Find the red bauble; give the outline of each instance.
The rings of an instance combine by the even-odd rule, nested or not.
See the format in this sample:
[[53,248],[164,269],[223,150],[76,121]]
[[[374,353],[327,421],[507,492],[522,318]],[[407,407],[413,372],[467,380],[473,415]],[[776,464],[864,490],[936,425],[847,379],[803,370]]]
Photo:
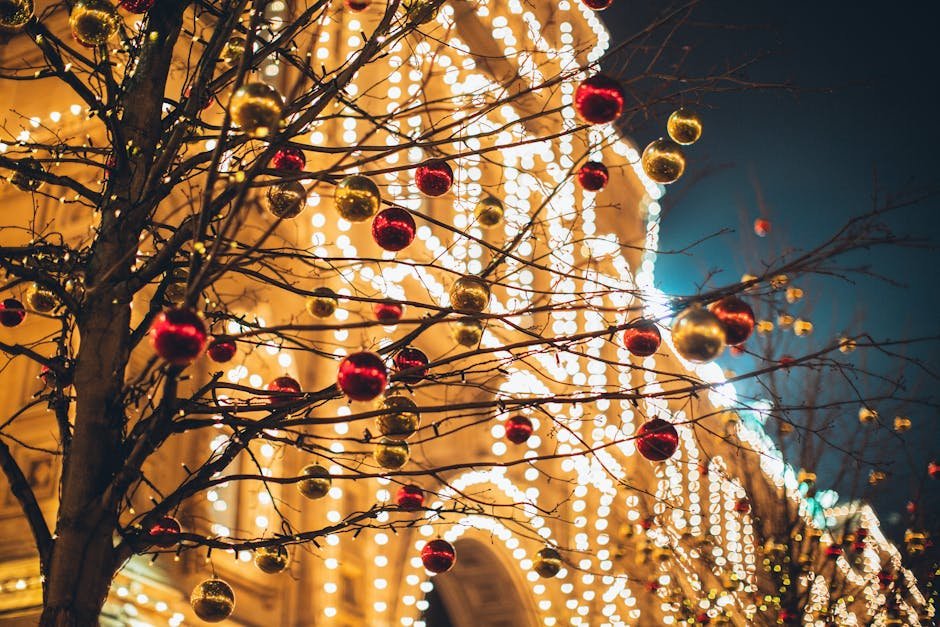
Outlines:
[[385,250],[394,252],[399,251],[411,244],[414,239],[416,231],[416,225],[414,219],[408,211],[397,207],[392,207],[382,211],[375,216],[372,223],[372,235],[376,243]]
[[371,4],[371,0],[344,0],[344,6],[351,11],[356,13],[364,11],[368,9]]
[[674,426],[670,423],[658,418],[653,418],[639,427],[636,436],[636,446],[642,456],[651,461],[662,461],[671,457],[676,452],[679,442],[678,434]]
[[606,9],[611,6],[613,0],[582,0],[583,3],[589,8],[595,11],[600,11]]
[[388,376],[386,365],[381,357],[375,353],[363,351],[351,354],[343,359],[338,368],[337,383],[342,392],[351,400],[360,401],[367,401],[372,400],[382,394],[386,387]]
[[640,321],[624,331],[624,342],[627,349],[632,355],[640,357],[646,357],[654,354],[659,348],[662,340],[660,331],[655,323],[650,321]]
[[424,506],[424,490],[418,486],[413,484],[400,486],[396,494],[396,503],[402,509],[411,511],[419,509]]
[[417,383],[427,376],[428,370],[429,359],[425,353],[419,349],[412,347],[405,347],[396,353],[393,359],[394,366],[398,372],[398,380],[408,383]]
[[427,570],[433,573],[442,573],[451,569],[456,561],[456,553],[454,547],[448,542],[442,539],[435,539],[428,542],[421,550],[421,559],[424,566]]
[[291,377],[287,376],[282,376],[276,378],[267,384],[265,390],[276,393],[272,398],[274,400],[295,400],[301,397],[302,393],[302,389],[300,383]]
[[306,164],[305,156],[302,150],[291,147],[284,147],[277,150],[272,158],[272,165],[274,169],[286,171],[298,171],[303,170]]
[[725,332],[726,344],[732,346],[740,345],[746,341],[753,331],[755,324],[755,316],[753,310],[746,302],[734,296],[728,296],[711,304],[708,309],[719,319]]
[[734,510],[738,513],[748,513],[750,510],[750,503],[749,499],[745,498],[740,498],[735,501]]
[[154,5],[154,0],[122,0],[119,5],[126,10],[133,13],[140,14],[146,13]]
[[890,587],[895,581],[895,577],[892,573],[888,571],[882,570],[878,574],[879,587],[884,590]]
[[940,479],[940,463],[934,461],[929,462],[927,470],[929,475],[932,479]]
[[844,551],[842,547],[837,545],[830,545],[826,547],[825,552],[826,557],[833,560],[843,555]]
[[444,194],[451,188],[454,178],[454,174],[451,167],[447,162],[437,159],[430,159],[421,164],[415,171],[415,183],[419,190],[427,196],[434,197],[440,196]]
[[510,418],[506,421],[505,428],[505,434],[507,439],[514,444],[521,444],[527,441],[533,432],[533,425],[530,419],[524,416],[518,415]]
[[150,342],[156,353],[163,359],[175,366],[186,366],[194,360],[205,350],[208,339],[208,333],[203,319],[192,309],[176,308],[166,310],[157,315],[150,328]]
[[580,117],[587,122],[594,124],[601,124],[611,122],[619,118],[622,112],[625,99],[623,89],[617,81],[603,74],[596,74],[584,80],[577,88],[574,97],[574,106]]
[[26,316],[26,310],[21,302],[12,298],[8,298],[0,302],[0,324],[6,327],[14,327],[22,323]]
[[179,537],[182,530],[179,522],[174,518],[170,516],[162,516],[149,526],[146,532],[146,539],[151,544],[163,548],[169,548],[175,545],[179,542]]
[[654,593],[658,591],[661,587],[661,585],[658,581],[654,580],[648,580],[644,585],[645,589],[649,592]]
[[577,179],[582,188],[588,191],[596,192],[605,188],[609,179],[609,173],[605,165],[598,162],[590,161],[582,165],[577,174]]
[[766,219],[760,218],[755,220],[754,225],[754,233],[760,237],[766,237],[770,233],[771,229],[771,222]]
[[207,349],[208,356],[214,361],[218,363],[225,363],[231,360],[235,355],[237,348],[236,343],[233,339],[227,338],[214,338],[210,343]]
[[404,314],[404,305],[394,301],[385,301],[374,303],[373,310],[375,317],[380,321],[387,324],[393,324],[398,322]]

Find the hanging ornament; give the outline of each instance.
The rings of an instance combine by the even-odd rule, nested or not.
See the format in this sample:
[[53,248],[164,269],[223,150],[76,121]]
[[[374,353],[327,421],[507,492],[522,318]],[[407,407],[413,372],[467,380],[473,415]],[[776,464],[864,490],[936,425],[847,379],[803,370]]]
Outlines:
[[274,393],[270,399],[272,403],[277,402],[288,402],[297,400],[301,398],[303,394],[301,386],[299,382],[293,378],[288,376],[282,376],[274,379],[265,386],[266,391]]
[[877,421],[878,417],[878,413],[874,410],[865,406],[859,408],[858,414],[858,418],[860,422],[864,424],[871,423]]
[[672,340],[677,353],[685,359],[693,363],[707,363],[718,357],[723,351],[725,347],[725,333],[721,323],[717,316],[706,309],[698,306],[693,306],[686,309],[676,316],[672,325]]
[[282,171],[300,171],[304,169],[306,162],[304,152],[300,149],[288,146],[278,149],[274,154],[272,158],[272,165],[274,169]]
[[22,191],[29,192],[38,190],[42,185],[42,181],[31,175],[31,172],[45,173],[45,169],[40,161],[30,156],[20,160],[19,164],[27,168],[32,172],[17,171],[12,174],[9,182]]
[[418,166],[414,174],[415,183],[421,193],[430,197],[437,197],[446,193],[452,186],[454,179],[454,174],[450,165],[445,161],[438,159],[430,159]]
[[186,295],[188,284],[188,270],[185,268],[173,268],[168,274],[164,295],[164,299],[170,303],[177,304],[182,303]]
[[450,293],[451,307],[456,310],[465,313],[480,313],[487,307],[490,297],[490,289],[487,283],[481,278],[471,275],[467,275],[457,279],[452,286]]
[[191,593],[190,602],[192,608],[197,617],[206,622],[221,622],[230,616],[234,610],[235,598],[233,590],[225,581],[218,579],[209,579],[197,585]]
[[877,485],[883,482],[887,477],[885,472],[872,469],[869,474],[868,481],[871,486]]
[[207,349],[207,353],[210,359],[217,363],[227,363],[235,356],[237,348],[236,342],[233,339],[225,337],[220,337],[212,339]]
[[193,362],[205,349],[208,339],[208,333],[202,317],[193,310],[182,308],[164,310],[156,316],[150,327],[150,342],[157,355],[172,365],[177,366],[186,366]]
[[69,19],[69,24],[73,37],[81,44],[88,47],[94,47],[105,44],[114,35],[117,30],[120,19],[113,5],[107,0],[80,0],[73,5]]
[[685,108],[680,108],[672,113],[668,119],[667,124],[667,131],[671,139],[678,144],[683,145],[690,145],[699,140],[702,134],[702,122],[698,114]]
[[414,219],[407,210],[397,207],[392,207],[383,210],[376,215],[372,223],[372,235],[375,242],[384,250],[394,252],[401,251],[413,242],[416,232],[416,225]]
[[448,542],[442,539],[434,539],[425,544],[421,551],[421,559],[425,569],[433,573],[438,574],[449,571],[454,565],[456,561],[456,552],[453,546]]
[[842,547],[835,544],[831,544],[826,547],[825,552],[825,556],[829,559],[834,560],[844,555],[844,551]]
[[726,344],[732,346],[740,345],[746,341],[753,331],[755,326],[755,316],[753,310],[746,302],[734,296],[728,296],[709,305],[709,310],[718,318],[724,331]]
[[757,236],[762,237],[766,237],[770,233],[771,229],[771,223],[768,219],[759,218],[754,221],[754,231]]
[[589,8],[594,11],[600,11],[606,9],[611,6],[613,0],[582,0],[583,4]]
[[408,383],[418,383],[428,375],[428,365],[430,361],[426,354],[419,349],[410,346],[400,349],[393,358],[393,363],[398,373],[398,380]]
[[403,316],[405,306],[401,303],[391,300],[379,302],[373,304],[373,312],[377,320],[387,325],[392,325],[397,323]]
[[182,528],[178,520],[171,516],[161,516],[147,528],[145,538],[147,543],[162,548],[169,548],[175,546],[179,541]]
[[47,313],[55,309],[58,302],[53,292],[48,288],[37,283],[32,283],[26,293],[26,301],[28,306],[34,311],[40,313]]
[[474,213],[477,224],[485,228],[489,228],[500,224],[503,218],[504,210],[502,203],[496,198],[492,196],[486,196],[479,201],[475,206]]
[[230,66],[235,67],[239,67],[241,58],[244,54],[246,45],[246,40],[240,36],[232,36],[226,43],[221,56],[222,60]]
[[575,90],[574,101],[574,106],[579,116],[585,121],[592,124],[602,124],[615,121],[622,113],[625,100],[625,95],[619,82],[604,74],[596,74],[581,82]]
[[402,440],[393,440],[389,438],[383,438],[380,442],[376,444],[373,453],[373,457],[377,464],[384,468],[393,470],[400,468],[406,464],[410,457],[410,450],[408,444]]
[[562,565],[562,561],[560,553],[552,547],[547,547],[538,551],[533,561],[533,569],[541,578],[553,578],[560,572]]
[[925,532],[909,529],[905,531],[904,540],[906,550],[911,555],[919,555],[924,553],[927,547],[928,541],[928,536]]
[[608,170],[604,164],[593,161],[588,161],[580,167],[577,173],[577,178],[578,182],[583,189],[587,191],[595,192],[605,189],[609,179],[609,174]]
[[284,103],[280,94],[270,85],[260,82],[251,82],[243,85],[233,94],[229,106],[229,110],[232,121],[248,135],[255,138],[264,138],[276,133],[279,127]]
[[131,13],[139,14],[143,14],[150,10],[154,3],[154,0],[121,0],[120,6]]
[[279,218],[284,219],[294,218],[305,209],[307,193],[303,185],[297,181],[288,181],[275,184],[267,187],[266,198],[266,207],[270,213]]
[[371,0],[344,0],[344,6],[352,12],[357,13],[362,12],[368,9],[371,4]]
[[636,433],[636,446],[641,455],[651,461],[663,461],[673,456],[678,447],[679,440],[677,431],[672,424],[659,418],[653,418],[640,426]]
[[334,291],[326,287],[318,287],[313,291],[313,295],[307,299],[305,305],[307,310],[312,316],[320,318],[327,318],[333,315],[337,308],[339,302]]
[[462,346],[470,348],[478,346],[482,338],[483,332],[483,328],[482,323],[478,320],[469,318],[455,320],[451,325],[451,330],[455,341]]
[[641,320],[624,331],[624,344],[628,351],[633,355],[639,357],[647,357],[653,355],[660,347],[662,338],[658,327],[653,321]]
[[893,425],[895,433],[902,433],[906,432],[910,429],[912,425],[912,421],[908,417],[902,416],[895,416]]
[[51,389],[59,387],[64,388],[70,386],[73,382],[73,376],[71,367],[61,359],[57,358],[54,360],[57,364],[55,368],[45,365],[41,366],[39,377],[45,386]]
[[652,181],[662,184],[671,184],[680,178],[684,172],[686,161],[680,146],[669,140],[661,138],[652,142],[644,149],[641,159],[644,172]]
[[507,439],[514,444],[521,444],[526,442],[533,433],[533,425],[530,419],[522,415],[518,415],[509,418],[506,422],[505,427],[505,434]]
[[301,473],[304,478],[296,484],[299,491],[305,498],[313,500],[319,499],[324,497],[328,494],[331,487],[331,476],[328,470],[319,464],[313,464],[304,466]]
[[412,436],[420,424],[420,417],[417,410],[417,405],[410,399],[401,395],[392,395],[385,398],[383,402],[383,408],[390,411],[385,414],[378,416],[375,421],[378,432],[386,438],[394,440],[404,440]]
[[425,497],[424,492],[419,486],[412,484],[402,486],[397,490],[396,497],[396,503],[401,510],[412,511],[424,508],[424,501]]
[[341,217],[350,222],[361,222],[373,217],[378,212],[381,201],[381,196],[378,188],[374,182],[362,175],[352,175],[343,179],[336,187],[334,193],[334,202],[337,210]]
[[363,351],[351,354],[344,358],[339,365],[337,379],[337,383],[341,391],[350,399],[356,401],[370,401],[382,394],[386,386],[388,377],[387,369],[384,361],[377,353]]
[[0,302],[0,324],[6,327],[15,327],[22,323],[26,316],[26,311],[23,305],[19,300],[12,298],[8,298]]
[[431,0],[402,0],[401,6],[404,10],[407,19],[417,25],[425,24],[435,19],[440,5]]
[[927,468],[928,474],[932,479],[940,479],[940,464],[936,461],[930,461]]
[[735,500],[734,510],[735,512],[743,514],[749,513],[751,507],[750,502],[748,498],[743,497]]
[[278,574],[286,570],[290,563],[290,555],[285,546],[277,546],[275,547],[263,547],[256,549],[254,556],[254,564],[258,569],[267,574]]
[[0,32],[9,33],[16,33],[23,29],[25,26],[34,15],[34,5],[33,0],[0,0]]

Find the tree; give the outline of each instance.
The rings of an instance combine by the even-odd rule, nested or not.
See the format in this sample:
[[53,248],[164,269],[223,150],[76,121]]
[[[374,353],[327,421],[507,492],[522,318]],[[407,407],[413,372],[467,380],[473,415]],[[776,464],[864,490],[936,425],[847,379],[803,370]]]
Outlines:
[[[886,206],[859,218],[817,248],[784,256],[753,279],[668,300],[653,288],[659,186],[681,177],[686,158],[676,141],[653,141],[641,157],[620,132],[653,107],[675,107],[708,89],[742,84],[737,71],[691,78],[661,71],[656,58],[693,7],[674,8],[616,49],[649,60],[612,78],[597,72],[606,44],[604,31],[591,11],[567,3],[536,12],[520,4],[412,1],[334,3],[126,1],[121,15],[104,0],[52,4],[35,17],[28,1],[9,2],[1,14],[12,36],[0,79],[14,106],[0,163],[17,193],[17,210],[3,229],[5,351],[8,374],[40,367],[44,390],[10,411],[0,433],[0,463],[32,533],[43,579],[42,625],[90,625],[98,620],[115,574],[137,554],[168,562],[172,555],[248,554],[267,572],[284,570],[290,557],[344,535],[442,533],[475,526],[520,537],[527,548],[547,551],[520,562],[546,576],[580,569],[626,600],[623,574],[647,583],[652,596],[635,607],[583,596],[575,611],[595,609],[618,625],[642,612],[677,614],[665,594],[704,594],[708,581],[739,580],[705,602],[704,620],[756,615],[757,574],[743,549],[702,569],[689,554],[666,556],[668,544],[681,533],[675,469],[700,457],[695,439],[706,438],[717,452],[737,446],[707,426],[717,407],[734,406],[712,361],[722,352],[731,321],[704,307],[775,292],[778,275],[843,274],[839,259],[852,251],[900,242],[879,224]],[[206,520],[207,498],[228,486],[252,485],[270,511],[250,526]],[[52,527],[17,456],[27,450],[61,467]],[[314,524],[296,499],[351,494],[361,485],[379,486],[367,502],[337,504]],[[82,102],[65,115],[18,113],[21,101],[35,100],[35,86]],[[658,532],[629,566],[622,561],[642,507]],[[692,144],[702,131],[699,116],[679,107],[668,123],[673,140]],[[45,407],[55,427],[54,444],[38,444],[16,431]],[[200,617],[227,616],[226,587],[212,580],[209,598],[193,603]],[[837,339],[819,350],[736,378],[825,361],[841,347]],[[442,572],[453,563],[451,543],[425,544],[423,566]],[[609,549],[608,517],[627,526],[616,552]],[[505,495],[472,486],[507,476]],[[658,338],[674,317],[671,341],[682,362]],[[611,513],[614,497],[626,498],[632,514]],[[721,472],[700,489],[727,491]],[[539,484],[521,490],[507,477]],[[641,208],[649,225],[629,222]],[[860,349],[879,344],[858,336]]]

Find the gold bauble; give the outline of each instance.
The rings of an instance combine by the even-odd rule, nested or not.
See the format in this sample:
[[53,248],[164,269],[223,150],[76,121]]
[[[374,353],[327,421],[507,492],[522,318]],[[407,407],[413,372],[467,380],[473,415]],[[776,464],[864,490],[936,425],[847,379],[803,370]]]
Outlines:
[[690,110],[684,108],[680,108],[672,113],[668,119],[667,124],[667,131],[671,139],[678,144],[683,145],[689,145],[694,143],[702,136],[702,122],[698,114]]
[[164,292],[164,297],[166,301],[175,304],[181,303],[185,298],[188,285],[188,270],[185,268],[176,268],[172,270]]
[[435,6],[434,0],[402,0],[401,5],[408,20],[420,25],[427,23],[435,19],[440,5]]
[[282,572],[287,569],[290,563],[290,555],[287,549],[281,545],[276,547],[263,547],[256,550],[254,557],[254,563],[257,568],[263,572],[269,574],[277,574]]
[[242,86],[233,94],[229,106],[229,111],[233,122],[250,136],[257,138],[264,138],[276,132],[280,123],[283,104],[283,100],[279,93],[270,85],[259,82],[252,82]]
[[660,138],[650,143],[643,152],[641,160],[644,172],[653,181],[662,184],[671,184],[680,178],[684,171],[685,165],[685,157],[680,146],[669,140]]
[[410,452],[408,444],[403,441],[394,440],[387,438],[383,438],[375,447],[373,454],[374,459],[381,467],[389,469],[396,469],[400,468],[406,464],[410,457]]
[[370,179],[361,175],[352,175],[343,179],[336,187],[334,194],[334,200],[336,208],[341,217],[350,222],[360,222],[370,219],[378,212],[381,202],[381,196],[377,185]]
[[31,284],[26,293],[26,299],[27,303],[32,310],[39,313],[47,313],[53,310],[57,306],[58,302],[53,292],[47,288],[36,283]]
[[887,477],[886,473],[882,471],[876,470],[871,470],[869,474],[868,483],[873,486],[878,484],[884,481]]
[[69,19],[69,24],[73,35],[77,41],[86,46],[92,47],[106,44],[117,30],[120,19],[114,6],[107,0],[79,0],[72,8]]
[[468,275],[455,280],[450,292],[451,307],[458,311],[466,313],[480,313],[487,307],[490,297],[490,290],[488,284],[482,279],[475,276]]
[[680,313],[672,323],[672,340],[678,354],[688,361],[695,363],[707,363],[718,357],[723,351],[725,347],[725,334],[720,320],[706,308],[693,306]]
[[[28,173],[17,171],[10,176],[10,182],[19,189],[26,192],[35,191],[41,187],[42,181],[31,177]],[[38,160],[31,157],[21,159],[20,164],[26,166],[35,171],[44,172],[45,170],[42,165]]]
[[331,486],[331,477],[329,471],[321,465],[315,464],[304,466],[301,472],[305,478],[298,482],[298,489],[303,496],[312,500],[322,498],[328,494]]
[[326,287],[319,287],[314,290],[314,294],[307,299],[306,304],[306,309],[312,316],[320,318],[328,318],[334,314],[338,305],[338,300],[334,292],[330,289]]
[[483,325],[479,320],[471,319],[461,319],[452,322],[452,334],[455,341],[462,346],[471,348],[478,346],[482,338],[483,332]]
[[269,212],[279,218],[286,219],[294,218],[302,212],[305,207],[307,194],[303,185],[298,181],[289,181],[276,184],[267,188],[266,197],[266,206]]
[[488,228],[498,225],[503,220],[504,210],[502,203],[493,196],[487,196],[479,201],[476,205],[474,211],[477,223],[481,226]]
[[877,411],[865,406],[859,408],[858,414],[858,418],[861,423],[865,424],[877,421],[878,417]]
[[235,598],[233,590],[225,581],[218,579],[209,579],[197,585],[191,593],[190,604],[197,617],[206,622],[221,622],[232,614],[235,603]]
[[927,534],[921,531],[916,531],[909,529],[905,531],[904,541],[906,549],[910,555],[917,555],[921,554],[925,551],[928,538]]
[[20,31],[34,15],[34,7],[33,0],[0,0],[0,32],[13,33]]
[[417,405],[409,398],[399,395],[387,396],[383,403],[383,408],[392,411],[390,413],[376,417],[376,427],[381,435],[393,440],[405,440],[414,434],[420,423],[420,418],[417,412]]
[[551,547],[547,547],[538,551],[533,561],[533,569],[541,578],[553,578],[559,573],[562,567],[562,560],[558,551]]
[[243,37],[235,36],[229,39],[224,48],[222,54],[222,60],[231,66],[238,66],[240,62],[241,58],[245,51],[246,41]]
[[907,417],[903,416],[896,416],[894,419],[894,428],[895,432],[900,433],[906,432],[911,429],[912,424],[911,420]]

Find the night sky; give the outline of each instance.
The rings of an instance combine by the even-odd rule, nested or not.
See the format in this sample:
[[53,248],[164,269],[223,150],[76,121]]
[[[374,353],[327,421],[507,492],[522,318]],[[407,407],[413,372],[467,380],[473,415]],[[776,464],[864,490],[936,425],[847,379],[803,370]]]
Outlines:
[[[690,46],[689,61],[683,66],[690,74],[755,58],[747,77],[760,82],[792,84],[794,90],[762,89],[710,95],[691,103],[704,117],[704,138],[687,151],[689,161],[684,180],[668,188],[661,234],[662,250],[676,250],[724,228],[735,229],[682,255],[659,255],[657,277],[660,288],[672,294],[695,293],[712,270],[723,270],[711,279],[711,286],[735,282],[745,272],[787,247],[808,248],[822,241],[852,216],[872,209],[875,190],[883,199],[940,191],[940,165],[935,52],[937,9],[906,0],[885,5],[881,3],[756,2],[704,1],[674,38],[674,45]],[[801,345],[806,353],[846,330],[867,330],[879,339],[940,335],[940,274],[937,251],[890,248],[855,256],[853,262],[869,262],[881,273],[903,283],[902,287],[863,277],[854,284],[820,279],[802,281],[817,331]],[[937,455],[937,418],[934,409],[906,407],[915,427],[905,437],[892,439],[887,454],[898,457],[886,486],[872,493],[884,520],[898,531],[905,524],[891,513],[902,510],[918,482],[910,468],[922,474],[927,461]],[[928,238],[940,244],[940,194],[892,216],[889,222],[897,234]],[[623,40],[667,8],[662,3],[616,1],[603,15],[615,43]],[[937,401],[937,380],[898,362],[873,357],[866,365],[891,375],[901,371],[913,394]],[[641,146],[661,133],[665,119],[659,112],[627,129]],[[940,372],[940,344],[932,342],[904,349]],[[751,228],[757,216],[772,220],[772,235],[761,240]],[[859,428],[854,410],[847,410],[843,429]],[[743,371],[742,363],[725,356],[721,365]],[[937,500],[936,481],[922,500]],[[851,392],[835,391],[845,399]]]

